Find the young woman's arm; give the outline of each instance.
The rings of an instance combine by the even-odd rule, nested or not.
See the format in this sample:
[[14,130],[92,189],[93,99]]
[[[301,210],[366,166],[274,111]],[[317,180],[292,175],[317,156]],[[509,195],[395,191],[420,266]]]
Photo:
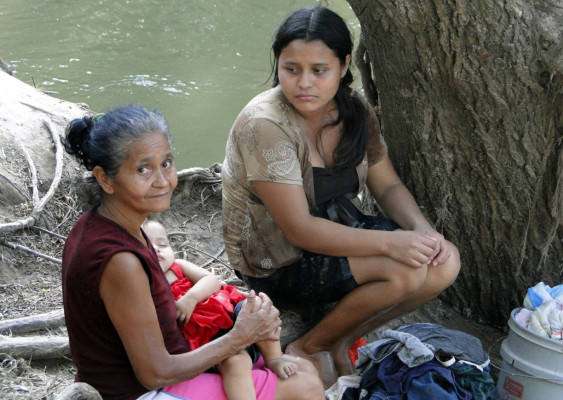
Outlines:
[[223,336],[193,351],[177,355],[170,355],[165,346],[150,291],[148,278],[138,258],[130,253],[118,253],[111,258],[102,275],[100,285],[100,294],[113,324],[119,334],[137,377],[141,383],[149,389],[155,389],[195,377],[226,358],[239,352],[256,341],[272,339],[272,334],[281,324],[278,310],[274,308],[270,299],[266,296],[261,294],[263,302],[259,310],[254,313],[250,312],[254,298],[253,292],[249,297],[247,306],[243,307],[232,330]]
[[188,277],[194,284],[194,285],[189,291],[176,301],[177,317],[180,323],[187,324],[197,304],[205,300],[222,287],[218,279],[210,272],[190,262],[177,258],[176,263],[181,266],[184,276]]
[[367,185],[377,202],[381,207],[387,216],[405,229],[415,231],[425,235],[431,238],[435,241],[434,251],[430,258],[432,265],[439,265],[446,261],[450,256],[450,251],[443,236],[434,229],[430,223],[426,220],[414,198],[410,192],[402,182],[396,172],[389,157],[385,156],[382,160],[370,167],[368,171]]
[[367,230],[352,228],[321,218],[314,217],[309,214],[308,206],[304,191],[302,186],[260,181],[254,181],[251,186],[266,207],[287,239],[295,246],[303,249],[322,254],[347,257],[352,256],[366,256],[385,255],[412,267],[418,268],[427,263],[434,253],[435,241],[424,234],[411,231],[398,231],[390,232]]

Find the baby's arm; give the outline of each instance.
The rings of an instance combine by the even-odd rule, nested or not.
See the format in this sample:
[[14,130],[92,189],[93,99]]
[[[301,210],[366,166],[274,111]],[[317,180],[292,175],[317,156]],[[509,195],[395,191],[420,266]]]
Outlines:
[[187,324],[196,305],[210,297],[214,293],[220,289],[221,285],[218,279],[210,272],[194,264],[182,259],[177,259],[175,262],[181,266],[184,276],[188,277],[195,285],[184,295],[176,301],[177,317],[180,323]]

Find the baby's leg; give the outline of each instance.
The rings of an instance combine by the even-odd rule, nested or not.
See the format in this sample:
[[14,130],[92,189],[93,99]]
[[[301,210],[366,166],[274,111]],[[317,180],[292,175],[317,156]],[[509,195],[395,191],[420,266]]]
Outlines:
[[[266,366],[271,370],[276,373],[279,378],[286,379],[291,375],[293,375],[297,369],[297,365],[283,357],[281,349],[281,343],[277,340],[264,340],[266,341],[257,342],[256,344],[260,351],[264,359]],[[254,304],[253,312],[259,310],[263,300],[257,295]]]
[[286,379],[297,371],[297,364],[286,359],[282,354],[280,341],[275,340],[264,340],[256,343],[264,359],[266,366],[271,370],[276,373],[278,377],[285,380]]
[[223,387],[228,399],[231,400],[256,400],[256,394],[254,384],[252,377],[252,361],[250,355],[245,351],[241,351],[241,352],[222,361],[217,367],[223,378]]

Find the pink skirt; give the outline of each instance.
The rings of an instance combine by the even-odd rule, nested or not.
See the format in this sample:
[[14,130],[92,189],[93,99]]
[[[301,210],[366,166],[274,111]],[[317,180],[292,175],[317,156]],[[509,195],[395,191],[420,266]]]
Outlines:
[[[188,400],[228,400],[223,389],[221,374],[204,373],[191,380],[181,382],[174,385],[167,386],[161,389],[150,392],[138,398],[138,400],[177,400],[181,399]],[[276,374],[265,367],[262,357],[253,367],[252,374],[254,385],[256,390],[257,400],[274,400],[277,386],[277,378]]]

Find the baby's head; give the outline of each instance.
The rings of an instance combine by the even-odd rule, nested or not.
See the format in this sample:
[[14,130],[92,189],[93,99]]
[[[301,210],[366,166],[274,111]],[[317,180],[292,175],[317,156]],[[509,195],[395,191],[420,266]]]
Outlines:
[[164,273],[172,266],[175,261],[174,252],[170,245],[165,228],[159,222],[152,220],[147,220],[143,223],[142,228],[152,244],[158,257],[159,263]]

